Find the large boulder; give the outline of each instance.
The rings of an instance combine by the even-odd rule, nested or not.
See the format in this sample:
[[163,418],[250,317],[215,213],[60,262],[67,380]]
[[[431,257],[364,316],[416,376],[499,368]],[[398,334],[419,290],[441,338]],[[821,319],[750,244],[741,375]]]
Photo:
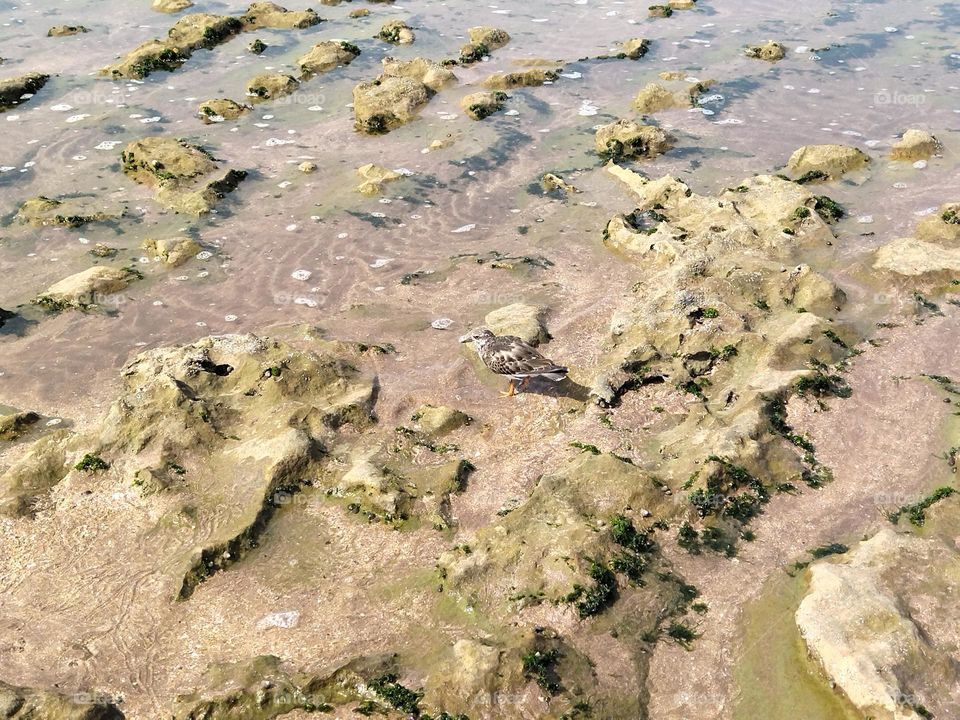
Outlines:
[[355,45],[342,41],[320,41],[310,51],[296,61],[303,74],[328,72],[338,67],[348,65],[361,53]]
[[863,151],[853,147],[835,144],[805,146],[796,150],[789,159],[787,166],[790,172],[802,178],[838,179],[849,172],[863,168],[870,162],[870,158]]
[[532,345],[537,345],[549,339],[549,335],[543,322],[544,309],[536,306],[519,303],[515,303],[492,311],[485,316],[485,324],[495,335],[510,335],[519,337],[525,342]]
[[52,285],[34,300],[35,303],[50,310],[61,310],[70,308],[85,309],[97,306],[114,304],[109,297],[127,288],[132,282],[140,277],[136,271],[102,266],[94,266],[64,279]]
[[377,80],[359,84],[353,90],[355,122],[357,129],[370,134],[376,134],[388,132],[414,119],[419,109],[429,101],[429,90],[421,81],[408,77],[384,76]]
[[666,132],[658,127],[622,119],[601,127],[595,132],[595,150],[604,158],[616,161],[625,158],[652,158],[669,150],[672,145],[672,139]]

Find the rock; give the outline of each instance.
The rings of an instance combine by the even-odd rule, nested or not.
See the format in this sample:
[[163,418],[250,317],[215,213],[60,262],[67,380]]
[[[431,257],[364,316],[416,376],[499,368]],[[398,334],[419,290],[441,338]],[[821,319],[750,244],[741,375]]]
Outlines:
[[760,45],[748,46],[746,50],[746,56],[771,62],[776,62],[783,59],[786,54],[786,47],[780,43],[772,41]]
[[790,172],[801,177],[813,175],[832,179],[836,179],[851,171],[861,169],[869,163],[870,159],[863,151],[850,146],[831,144],[813,145],[801,147],[792,154],[787,165]]
[[555,82],[559,77],[558,71],[535,68],[526,71],[501,74],[494,74],[485,79],[482,84],[489,89],[507,90],[521,87],[540,86],[547,82]]
[[960,248],[946,248],[941,245],[914,238],[901,238],[885,245],[877,250],[873,266],[875,269],[889,272],[908,277],[933,276],[940,275],[954,277],[960,270]]
[[318,167],[316,163],[309,161],[304,161],[298,165],[298,170],[305,174],[311,174],[316,171]]
[[136,272],[128,269],[119,269],[101,266],[95,266],[63,279],[51,286],[32,302],[49,310],[57,311],[71,308],[86,309],[104,304],[111,304],[109,296],[122,291],[132,282],[141,276]]
[[16,106],[27,100],[43,88],[49,78],[47,74],[35,73],[29,73],[18,77],[0,81],[0,111],[4,111]]
[[396,181],[403,177],[401,174],[396,172],[371,163],[364,165],[357,169],[357,173],[363,181],[357,188],[360,193],[366,195],[376,195],[381,192],[385,183]]
[[568,183],[558,175],[551,173],[545,173],[541,179],[541,186],[546,193],[555,192],[559,192],[563,194],[575,194],[581,192],[578,188]]
[[621,50],[628,59],[637,60],[645,56],[649,49],[650,44],[649,40],[642,38],[631,38],[620,44]]
[[417,430],[433,437],[443,436],[470,424],[473,420],[470,416],[458,410],[445,406],[435,406],[426,404],[419,407],[414,413],[411,418]]
[[377,37],[383,41],[395,44],[409,44],[414,42],[415,36],[412,29],[402,20],[393,20],[385,23],[378,32]]
[[270,100],[294,93],[299,86],[300,82],[292,76],[283,74],[263,74],[255,77],[246,84],[246,95],[263,100]]
[[684,89],[672,91],[660,84],[651,82],[639,91],[633,102],[634,109],[643,114],[653,114],[662,110],[677,108],[688,108],[695,105],[700,96],[714,83],[710,80],[687,84],[689,85]]
[[159,203],[177,212],[198,216],[208,212],[229,193],[233,191],[246,177],[246,172],[231,169],[222,174],[215,159],[204,149],[175,138],[163,137],[151,137],[129,143],[121,154],[123,171],[137,182],[157,189],[156,199]]
[[527,343],[535,346],[550,339],[549,335],[543,322],[544,309],[538,307],[520,303],[516,303],[490,312],[486,315],[484,324],[496,335],[511,335],[519,337]]
[[461,99],[460,106],[471,119],[479,121],[503,109],[505,102],[508,98],[505,93],[498,91],[482,91],[469,94],[465,96]]
[[349,65],[360,54],[360,50],[355,45],[342,41],[323,41],[318,43],[306,54],[298,59],[297,63],[303,74],[327,72],[341,66]]
[[814,563],[810,568],[809,590],[796,611],[796,621],[806,646],[831,681],[863,716],[886,720],[918,720],[922,717],[949,716],[957,701],[958,674],[955,653],[960,615],[954,602],[952,586],[958,556],[955,548],[936,539],[924,539],[885,528],[844,555]]
[[388,57],[382,61],[383,69],[381,77],[404,77],[414,79],[420,82],[433,92],[438,92],[449,84],[456,83],[457,79],[453,72],[439,64],[423,58],[415,58],[411,60],[403,61]]
[[470,41],[461,47],[459,61],[463,64],[468,64],[480,61],[491,52],[505,46],[510,40],[509,34],[501,29],[488,26],[478,26],[467,29]]
[[[26,453],[18,458],[9,468],[0,474],[0,515],[11,517],[29,516],[33,513],[36,500],[55,486],[68,474],[70,467],[67,462],[67,451],[70,440],[69,433],[61,430],[42,437],[34,442]],[[0,708],[4,707],[0,699]]]
[[237,103],[231,99],[225,98],[214,99],[201,103],[198,109],[198,116],[207,124],[237,119],[251,109],[249,105]]
[[936,213],[924,217],[919,223],[915,232],[916,237],[922,240],[954,246],[960,243],[960,203],[946,203],[938,209]]
[[0,441],[8,441],[17,439],[23,435],[29,427],[39,421],[40,417],[36,412],[24,412],[0,415]]
[[253,41],[249,43],[247,48],[249,52],[256,55],[260,55],[266,50],[268,46],[261,40],[258,38]]
[[355,87],[353,94],[355,121],[358,130],[372,134],[385,133],[414,119],[417,112],[429,99],[429,89],[422,83],[412,78],[387,76],[372,82],[362,83]]
[[13,319],[17,317],[16,313],[0,308],[0,328],[2,328],[6,322]]
[[251,30],[263,28],[284,29],[304,29],[318,24],[324,21],[316,12],[310,9],[302,11],[291,11],[272,2],[255,2],[250,5],[241,18],[245,30]]
[[95,257],[102,258],[113,258],[120,252],[115,248],[109,246],[104,243],[96,243],[90,251],[90,254]]
[[124,216],[123,209],[110,210],[102,207],[97,199],[75,198],[58,199],[39,196],[24,202],[17,212],[16,218],[19,222],[38,226],[57,226],[77,228],[89,223],[114,221]]
[[672,138],[664,131],[658,127],[621,119],[598,129],[595,136],[595,148],[602,158],[618,161],[623,158],[652,158],[669,150],[672,146]]
[[194,6],[192,0],[153,0],[151,7],[154,11],[165,13],[176,13]]
[[648,9],[649,18],[667,18],[671,16],[673,11],[670,5],[651,5]]
[[202,249],[200,245],[191,238],[182,236],[163,239],[149,239],[144,241],[140,247],[147,252],[149,257],[157,258],[166,265],[173,267],[181,265],[197,255]]
[[903,135],[902,139],[893,145],[890,156],[892,160],[907,161],[915,161],[929,158],[940,152],[941,146],[939,142],[933,135],[926,131],[914,129],[908,129]]
[[348,13],[348,17],[354,19],[365,17],[369,16],[371,13],[369,9],[365,8],[360,8],[352,10]]
[[669,0],[669,6],[673,9],[682,10],[686,10],[695,8],[696,0]]
[[81,25],[59,25],[49,28],[47,35],[49,37],[58,37],[69,36],[79,34],[88,33],[89,29]]
[[76,692],[69,695],[50,690],[40,690],[32,688],[14,686],[0,681],[0,712],[4,713],[3,717],[8,720],[124,720],[124,715],[114,703],[101,694],[93,692]]

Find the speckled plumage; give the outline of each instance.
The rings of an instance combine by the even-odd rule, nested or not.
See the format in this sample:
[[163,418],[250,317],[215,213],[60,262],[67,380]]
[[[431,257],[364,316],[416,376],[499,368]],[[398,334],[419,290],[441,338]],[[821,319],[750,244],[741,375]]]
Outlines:
[[485,328],[480,328],[461,338],[461,342],[472,341],[481,359],[488,368],[495,373],[525,382],[532,377],[543,377],[558,382],[567,376],[568,369],[543,356],[540,352],[516,336],[497,336]]

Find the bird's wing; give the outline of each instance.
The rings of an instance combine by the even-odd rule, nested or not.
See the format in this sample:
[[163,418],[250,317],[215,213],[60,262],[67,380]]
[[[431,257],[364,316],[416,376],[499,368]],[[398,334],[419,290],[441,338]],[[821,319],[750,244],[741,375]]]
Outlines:
[[524,376],[566,372],[567,368],[558,365],[524,342],[520,338],[512,336],[502,336],[495,339],[488,348],[486,363],[494,372],[504,375],[517,376]]

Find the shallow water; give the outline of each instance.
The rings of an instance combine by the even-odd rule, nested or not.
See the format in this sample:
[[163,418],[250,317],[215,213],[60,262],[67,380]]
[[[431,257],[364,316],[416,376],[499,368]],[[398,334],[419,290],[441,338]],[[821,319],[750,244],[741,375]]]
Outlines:
[[[0,408],[30,409],[84,426],[112,399],[119,367],[143,348],[183,343],[214,333],[263,330],[279,323],[311,322],[333,337],[394,344],[401,355],[383,366],[385,417],[441,386],[456,397],[482,382],[466,371],[456,338],[494,308],[515,302],[548,305],[555,348],[574,366],[594,362],[613,308],[628,295],[637,270],[602,247],[600,233],[612,213],[632,210],[632,201],[592,152],[594,126],[636,115],[629,105],[638,90],[668,69],[715,81],[702,108],[659,112],[656,120],[678,137],[676,150],[636,166],[648,176],[676,175],[701,194],[718,191],[756,173],[778,172],[796,147],[817,143],[850,143],[866,150],[875,159],[867,175],[823,189],[846,207],[832,271],[852,300],[844,314],[864,324],[898,311],[897,301],[861,273],[865,253],[911,231],[920,216],[956,197],[960,143],[960,11],[955,3],[700,0],[696,8],[659,21],[646,18],[646,4],[586,0],[481,4],[460,0],[371,5],[371,18],[346,19],[358,2],[317,9],[329,21],[307,30],[265,30],[242,34],[211,51],[199,50],[178,70],[134,82],[104,80],[96,71],[146,39],[163,35],[176,18],[151,11],[148,0],[0,1],[1,77],[39,70],[53,76],[34,99],[0,115],[0,306],[24,317],[0,328]],[[417,121],[377,138],[353,131],[352,86],[377,75],[382,57],[455,57],[469,25],[500,25],[514,38],[488,62],[454,70],[461,83],[434,96]],[[173,135],[201,144],[227,165],[251,174],[211,215],[197,220],[166,211],[121,171],[119,153],[129,141],[151,135]],[[138,647],[120,649],[137,681],[124,687],[135,710],[163,707],[170,687],[190,676],[152,671],[173,661],[177,639],[171,618],[129,613],[148,576],[106,570],[89,558],[78,565],[76,583],[101,583],[112,595],[102,611],[137,629]],[[357,44],[363,52],[350,66],[308,80],[290,98],[260,103],[240,120],[204,126],[195,114],[199,102],[219,96],[242,101],[245,81],[266,70],[294,73],[294,62],[318,40],[337,38]],[[47,314],[28,303],[49,285],[94,263],[88,251],[98,241],[122,248],[113,266],[134,265],[145,274],[103,312]],[[477,123],[463,116],[458,100],[491,72],[513,69],[529,58],[562,59],[565,72],[555,84],[511,91],[509,110]],[[127,206],[127,218],[75,229],[26,227],[13,220],[20,203],[34,196],[84,195]],[[892,143],[908,127],[930,129],[945,149],[924,168],[884,160]],[[168,270],[138,249],[144,239],[187,233],[211,255]],[[355,193],[357,167],[369,162],[412,172],[375,199]],[[405,17],[418,35],[412,46],[392,47],[372,37],[385,18]],[[577,59],[612,52],[617,42],[637,35],[652,39],[651,53],[639,61]],[[742,56],[741,46],[770,39],[784,42],[791,52],[775,66]],[[543,196],[538,180],[547,171],[558,172],[583,191],[565,200]],[[198,0],[192,11],[240,14],[247,2]],[[48,609],[93,625],[100,610],[80,612],[67,597]],[[83,22],[92,32],[67,38],[46,38],[50,25]],[[198,609],[186,621],[193,629],[222,621],[216,609]],[[495,268],[491,253],[534,260]],[[71,670],[49,674],[76,683],[98,678]],[[245,51],[255,37],[270,46],[261,57]],[[453,136],[451,147],[425,153],[432,141]],[[308,158],[320,166],[311,176],[296,170]],[[454,321],[447,331],[430,327],[441,317]],[[203,655],[203,633],[191,651]]]

